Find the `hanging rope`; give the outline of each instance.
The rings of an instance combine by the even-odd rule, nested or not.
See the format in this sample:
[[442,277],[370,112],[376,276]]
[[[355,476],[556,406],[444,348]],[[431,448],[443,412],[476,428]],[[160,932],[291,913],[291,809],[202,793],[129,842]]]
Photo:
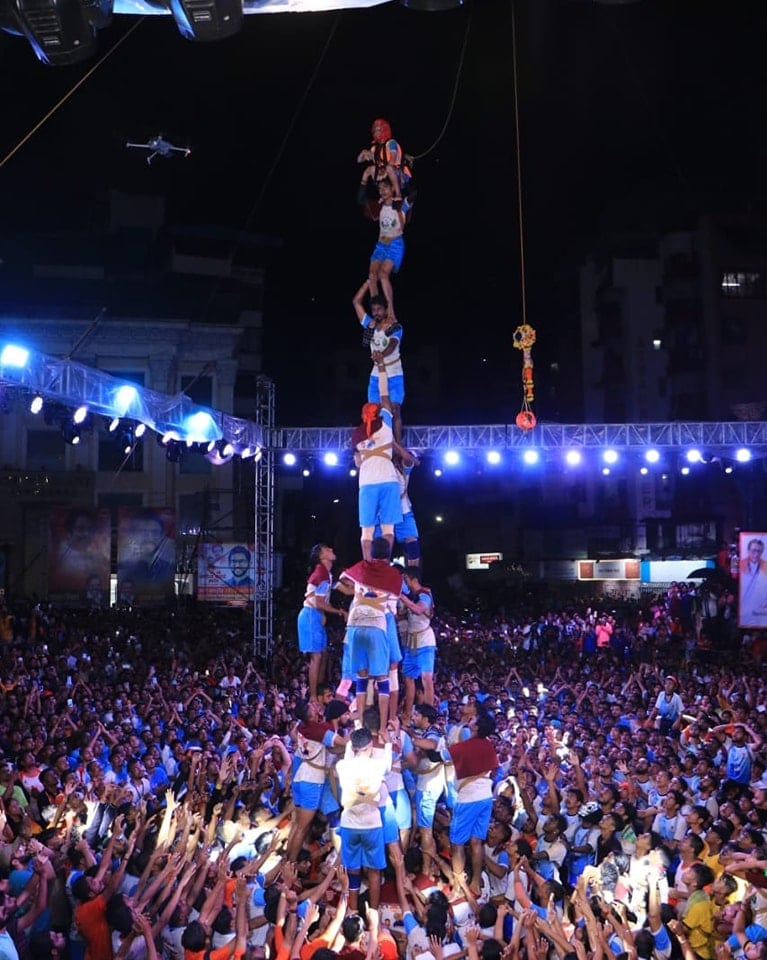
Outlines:
[[272,163],[265,177],[260,191],[250,209],[242,228],[245,232],[258,211],[275,172],[281,160],[288,142],[310,92],[316,80],[335,34],[341,18],[339,12],[334,19],[333,23],[314,69],[298,102],[290,122]]
[[445,134],[452,118],[456,101],[465,59],[471,24],[471,13],[467,17],[466,26],[452,93],[447,115],[443,125],[436,139],[427,150],[412,157],[413,161],[417,161],[426,157],[439,145]]
[[146,18],[140,17],[132,27],[72,86],[42,118],[0,161],[1,170],[12,158],[34,135],[70,98],[117,49],[130,37]]
[[[290,122],[265,177],[260,190],[249,210],[238,235],[245,234],[256,215],[260,207],[273,176],[281,160],[288,142],[305,103],[319,73],[337,29],[341,18],[339,12],[334,19],[322,50],[310,77],[297,104]],[[214,284],[203,311],[203,318],[207,315],[222,284],[222,277]],[[229,256],[230,263],[232,262],[240,244],[239,239],[235,239],[230,249]]]
[[522,351],[523,358],[522,371],[522,407],[516,417],[516,426],[525,431],[533,430],[537,422],[531,406],[534,399],[534,388],[532,348],[536,340],[536,330],[527,323],[526,298],[526,276],[523,207],[522,176],[520,137],[517,56],[516,16],[515,0],[511,1],[513,90],[515,135],[516,139],[515,150],[517,170],[517,197],[520,261],[521,306],[522,324],[515,329],[513,336],[513,347]]

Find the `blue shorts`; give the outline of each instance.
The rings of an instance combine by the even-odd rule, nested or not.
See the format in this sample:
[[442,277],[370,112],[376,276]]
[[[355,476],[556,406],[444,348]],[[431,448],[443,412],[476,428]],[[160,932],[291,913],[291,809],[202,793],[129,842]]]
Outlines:
[[397,628],[397,624],[395,616],[391,613],[386,613],[386,620],[387,628],[386,632],[389,652],[389,666],[399,664],[402,660],[402,656]]
[[292,782],[292,789],[293,802],[296,807],[329,813],[339,808],[339,803],[333,795],[330,785],[327,780],[320,783],[306,781]]
[[415,794],[416,816],[416,825],[419,827],[432,828],[438,800],[441,794],[431,792],[427,792],[417,789]]
[[401,543],[409,539],[419,539],[419,534],[415,520],[414,513],[411,511],[403,515],[402,521],[395,525],[395,537],[397,541]]
[[309,607],[302,607],[297,618],[299,652],[308,654],[324,652],[327,648],[327,635],[325,627],[325,617],[322,611]]
[[383,826],[384,842],[386,845],[399,841],[399,826],[393,804],[390,802],[379,808],[381,815]]
[[344,641],[342,647],[341,676],[341,680],[354,679],[354,675],[352,671],[351,660],[351,653],[348,638],[348,630],[344,637]]
[[403,669],[404,676],[411,679],[416,679],[420,677],[424,674],[433,674],[435,662],[435,654],[436,648],[432,646],[413,650],[406,648],[404,652]]
[[389,645],[385,631],[375,627],[347,627],[347,642],[350,652],[350,660],[351,674],[354,678],[362,672],[373,677],[388,677],[389,667]]
[[493,803],[493,797],[465,803],[457,802],[454,806],[449,831],[450,842],[461,845],[466,843],[473,838],[485,840],[489,829]]
[[404,238],[401,236],[392,239],[387,242],[378,241],[371,256],[371,262],[380,261],[389,261],[393,263],[393,271],[397,273],[404,257],[405,249]]
[[346,869],[357,872],[366,867],[381,870],[385,869],[386,861],[383,828],[379,827],[371,829],[358,829],[341,826],[339,832],[341,843],[341,862]]
[[390,797],[394,806],[394,808],[397,823],[400,830],[410,829],[412,825],[412,808],[409,793],[404,789],[393,792]]
[[[404,375],[395,375],[388,378],[388,395],[391,402],[401,405],[404,403],[405,394],[404,383]],[[380,396],[378,375],[374,373],[370,377],[368,385],[368,402],[375,403],[381,403]]]
[[377,523],[394,525],[402,520],[399,483],[395,480],[360,486],[358,498],[359,516],[359,527],[375,527]]

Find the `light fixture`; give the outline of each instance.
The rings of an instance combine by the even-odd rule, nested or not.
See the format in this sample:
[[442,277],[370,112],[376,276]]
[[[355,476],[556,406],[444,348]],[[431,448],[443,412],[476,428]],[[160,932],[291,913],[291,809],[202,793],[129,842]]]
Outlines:
[[536,464],[539,462],[540,456],[538,451],[533,449],[529,449],[524,451],[523,455],[523,459],[524,463],[531,466]]
[[739,448],[735,454],[735,458],[737,462],[742,463],[748,463],[751,459],[751,451],[746,448]]
[[285,466],[292,467],[296,465],[297,459],[295,455],[291,452],[286,452],[283,456],[283,462]]
[[7,344],[2,350],[0,354],[0,367],[7,367],[11,368],[22,369],[26,366],[29,359],[29,351],[22,347],[12,344]]
[[76,445],[80,443],[80,426],[69,420],[62,420],[60,427],[61,435],[65,442],[72,445]]
[[164,441],[166,445],[166,459],[172,463],[178,463],[183,459],[186,453],[186,448],[184,444],[178,440],[170,439],[166,442]]
[[565,459],[568,465],[573,466],[579,465],[582,461],[582,453],[578,450],[568,450],[565,456]]
[[117,430],[120,424],[120,417],[113,417],[110,421],[108,425],[108,432],[113,433]]
[[30,404],[30,412],[35,415],[39,414],[43,407],[44,402],[42,397],[38,393],[32,400]]
[[444,461],[446,465],[451,466],[456,466],[460,461],[460,455],[458,451],[452,450],[448,450],[444,456]]
[[496,450],[488,451],[486,458],[488,464],[492,465],[496,465],[500,464],[501,460],[501,454]]
[[83,423],[88,413],[88,409],[86,405],[81,405],[75,409],[72,418],[73,422],[78,425]]
[[653,464],[658,462],[660,458],[659,452],[656,449],[652,448],[645,451],[645,458],[647,462]]
[[696,448],[692,448],[687,451],[686,456],[688,463],[693,464],[702,462],[703,458],[701,452]]
[[613,449],[606,449],[603,454],[603,459],[606,464],[612,465],[618,462],[618,453]]
[[334,451],[329,451],[325,453],[323,460],[326,466],[333,467],[337,466],[339,461],[338,455]]
[[181,35],[190,40],[206,42],[227,38],[237,33],[241,28],[244,16],[242,0],[169,0],[169,6]]
[[137,439],[141,438],[146,432],[146,424],[140,422],[135,425],[134,432],[134,437]]
[[456,9],[463,5],[463,0],[401,0],[401,5],[407,9],[422,12],[442,12],[453,9]]

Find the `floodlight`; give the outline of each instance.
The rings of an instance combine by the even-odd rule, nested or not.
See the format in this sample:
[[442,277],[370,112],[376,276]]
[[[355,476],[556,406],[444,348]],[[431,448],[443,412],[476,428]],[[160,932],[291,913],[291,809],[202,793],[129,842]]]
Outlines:
[[689,475],[690,471],[690,467],[686,465],[681,468],[681,474],[685,476]]
[[445,453],[444,457],[444,461],[446,465],[453,466],[457,465],[460,461],[460,454],[454,450],[450,450]]
[[647,462],[653,464],[658,462],[660,458],[660,454],[657,449],[652,448],[645,451],[645,458]]
[[604,467],[603,467],[601,473],[602,471],[603,476],[609,476],[611,472],[610,468],[606,466]]
[[582,461],[582,453],[578,450],[570,450],[565,454],[565,459],[568,465],[575,466],[579,465]]
[[33,399],[30,404],[30,412],[33,414],[39,414],[43,407],[43,398],[38,393]]
[[84,421],[88,413],[88,409],[86,405],[81,405],[75,410],[73,414],[72,419],[75,424],[82,424]]
[[184,428],[187,442],[192,442],[207,443],[208,441],[218,439],[220,435],[218,428],[211,414],[203,410],[199,410],[187,417],[184,423]]
[[692,448],[686,452],[686,457],[687,461],[692,464],[701,462],[703,458],[699,449]]
[[291,467],[296,465],[297,460],[296,455],[291,452],[286,452],[283,457],[283,461],[284,465]]
[[501,461],[501,456],[499,452],[495,450],[490,450],[492,451],[488,451],[486,458],[488,464],[494,465],[498,465]]
[[534,465],[538,463],[540,458],[539,452],[534,449],[527,449],[523,454],[523,460],[525,464],[530,465]]
[[137,439],[142,437],[146,431],[146,424],[142,423],[137,423],[134,429],[134,437]]
[[324,456],[323,461],[326,466],[332,467],[337,466],[339,461],[336,453],[332,451],[328,451]]
[[121,416],[126,414],[138,398],[138,392],[135,386],[128,384],[121,386],[116,390],[113,401],[114,406]]
[[748,463],[751,459],[751,451],[747,448],[739,448],[735,454],[735,458],[737,462],[742,463]]
[[611,465],[617,463],[618,459],[618,454],[616,450],[612,449],[606,449],[603,454],[603,458],[604,462]]
[[26,367],[29,357],[29,351],[22,347],[11,344],[7,344],[0,354],[0,367],[7,367],[21,369]]

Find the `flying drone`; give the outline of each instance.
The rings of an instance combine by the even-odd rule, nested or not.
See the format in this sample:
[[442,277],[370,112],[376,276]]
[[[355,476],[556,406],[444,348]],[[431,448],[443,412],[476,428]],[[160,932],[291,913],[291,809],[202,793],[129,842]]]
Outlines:
[[175,146],[161,136],[151,137],[147,143],[142,143],[126,142],[127,148],[134,148],[152,151],[146,159],[147,164],[151,164],[155,157],[160,156],[165,158],[169,157],[174,153],[180,153],[187,157],[191,154],[191,148]]

